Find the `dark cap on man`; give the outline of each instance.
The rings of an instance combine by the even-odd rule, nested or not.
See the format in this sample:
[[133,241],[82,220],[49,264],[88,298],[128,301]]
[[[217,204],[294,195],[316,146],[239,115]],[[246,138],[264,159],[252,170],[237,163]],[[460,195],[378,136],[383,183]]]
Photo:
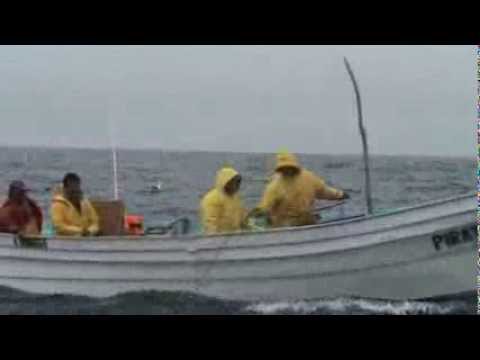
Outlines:
[[17,190],[25,192],[32,190],[28,188],[27,188],[23,181],[19,180],[15,180],[10,183],[9,189],[12,190]]

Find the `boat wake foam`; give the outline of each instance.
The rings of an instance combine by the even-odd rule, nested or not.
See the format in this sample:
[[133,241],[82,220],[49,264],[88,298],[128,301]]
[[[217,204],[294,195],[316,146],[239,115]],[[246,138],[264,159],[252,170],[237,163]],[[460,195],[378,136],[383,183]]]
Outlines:
[[245,310],[250,312],[268,315],[290,314],[309,315],[335,314],[368,315],[380,314],[391,315],[408,315],[415,314],[434,315],[467,313],[471,313],[467,305],[463,303],[455,301],[448,303],[443,303],[416,301],[389,301],[346,298],[339,298],[330,300],[306,301],[265,303],[258,303],[247,306]]

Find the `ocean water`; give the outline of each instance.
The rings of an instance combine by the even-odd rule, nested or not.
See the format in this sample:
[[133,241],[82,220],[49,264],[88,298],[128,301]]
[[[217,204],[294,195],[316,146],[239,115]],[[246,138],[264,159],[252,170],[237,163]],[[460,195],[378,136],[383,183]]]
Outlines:
[[[474,292],[450,298],[427,301],[385,301],[353,298],[321,299],[313,302],[309,301],[262,303],[249,303],[220,300],[189,293],[171,292],[134,292],[103,299],[96,299],[65,294],[51,295],[31,294],[0,286],[0,314],[467,314],[476,312],[477,299]],[[232,165],[243,174],[242,192],[246,205],[252,207],[260,198],[264,185],[262,180],[271,170],[274,163],[272,154],[254,154],[191,152],[169,152],[158,150],[118,150],[118,179],[120,196],[125,202],[129,212],[143,214],[146,226],[153,226],[180,216],[187,216],[196,224],[200,196],[212,186],[216,170],[224,164]],[[374,208],[380,211],[418,204],[427,201],[476,191],[476,164],[473,154],[471,159],[452,158],[374,156],[371,160],[372,191]],[[9,181],[22,178],[32,190],[32,197],[38,201],[44,212],[48,214],[50,190],[69,171],[77,172],[82,178],[84,190],[89,197],[113,198],[113,169],[111,152],[107,150],[26,148],[0,148],[0,199],[6,197]],[[352,197],[345,206],[335,207],[322,214],[325,218],[363,213],[363,166],[361,156],[307,155],[299,154],[302,164],[325,178],[329,184],[349,191]],[[161,191],[154,192],[151,187],[161,182]]]

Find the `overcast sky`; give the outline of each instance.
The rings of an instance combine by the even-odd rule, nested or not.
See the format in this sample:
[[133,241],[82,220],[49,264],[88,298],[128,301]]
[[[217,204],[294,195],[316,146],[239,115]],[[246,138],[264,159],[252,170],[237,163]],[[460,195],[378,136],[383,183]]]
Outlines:
[[343,63],[343,55],[349,59],[360,85],[371,153],[380,154],[419,154],[428,155],[475,156],[476,102],[476,46],[0,46],[0,114],[1,118],[0,145],[32,145],[106,147],[110,145],[108,122],[112,121],[115,141],[120,147],[253,152],[272,152],[282,148],[301,153],[361,154],[361,143],[357,123],[354,92]]

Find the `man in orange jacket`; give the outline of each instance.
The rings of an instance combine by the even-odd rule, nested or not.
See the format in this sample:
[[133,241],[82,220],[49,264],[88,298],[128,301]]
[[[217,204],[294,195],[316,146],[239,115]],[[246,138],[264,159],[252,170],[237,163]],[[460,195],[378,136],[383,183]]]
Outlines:
[[30,199],[26,194],[29,190],[22,181],[16,180],[11,183],[9,187],[8,200],[4,203],[0,209],[0,232],[11,233],[23,233],[33,235],[41,234],[43,218],[41,210],[34,200]]

